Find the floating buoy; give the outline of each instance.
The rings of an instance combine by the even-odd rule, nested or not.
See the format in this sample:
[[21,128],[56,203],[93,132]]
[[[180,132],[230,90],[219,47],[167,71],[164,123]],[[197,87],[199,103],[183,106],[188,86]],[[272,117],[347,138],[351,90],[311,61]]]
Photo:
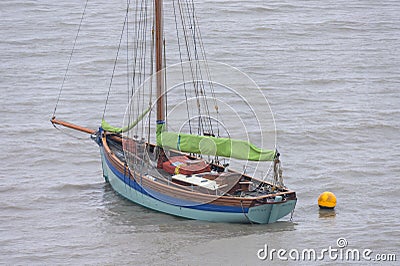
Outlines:
[[320,208],[325,209],[333,209],[336,205],[336,196],[331,192],[326,191],[321,194],[318,199],[318,204]]

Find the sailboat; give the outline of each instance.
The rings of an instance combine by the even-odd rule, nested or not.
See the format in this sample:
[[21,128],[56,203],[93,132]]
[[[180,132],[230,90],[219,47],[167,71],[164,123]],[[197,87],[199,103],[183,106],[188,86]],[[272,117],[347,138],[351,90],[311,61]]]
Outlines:
[[[99,129],[93,129],[81,126],[56,118],[56,107],[50,122],[56,127],[61,126],[88,133],[99,146],[104,178],[118,194],[135,203],[150,209],[179,217],[214,222],[269,224],[293,213],[297,200],[296,193],[284,186],[279,152],[274,147],[270,149],[261,148],[251,142],[251,137],[240,139],[234,138],[240,130],[228,130],[221,118],[229,116],[229,112],[225,115],[220,101],[216,100],[217,96],[225,97],[234,90],[222,85],[220,80],[215,81],[212,76],[215,69],[229,80],[236,77],[235,70],[220,69],[223,64],[211,63],[206,60],[193,1],[173,1],[168,5],[174,9],[175,26],[178,43],[175,53],[180,59],[180,63],[167,65],[167,43],[164,28],[164,5],[162,0],[151,0],[132,4],[128,1],[121,36],[134,37],[130,48],[127,44],[127,62],[132,66],[127,68],[128,97],[130,101],[125,111],[122,127],[115,127],[106,121],[104,113]],[[247,167],[253,164],[259,169],[263,164],[268,169],[259,177]],[[263,134],[262,126],[259,132],[252,133],[258,141]],[[128,20],[130,11],[134,13],[135,21]],[[244,167],[236,169],[232,166],[243,163]],[[133,33],[128,33],[128,26],[133,26]],[[117,56],[122,42],[120,39]],[[105,111],[110,90],[107,95]]]

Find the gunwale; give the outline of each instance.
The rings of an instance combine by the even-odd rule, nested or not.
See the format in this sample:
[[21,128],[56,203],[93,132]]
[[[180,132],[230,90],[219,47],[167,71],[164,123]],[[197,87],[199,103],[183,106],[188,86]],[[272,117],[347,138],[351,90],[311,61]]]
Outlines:
[[[183,186],[179,188],[179,185],[174,184],[174,186],[164,184],[145,177],[142,174],[135,171],[129,170],[128,166],[118,158],[110,148],[107,141],[107,135],[112,135],[103,131],[101,138],[101,144],[104,149],[106,158],[120,174],[124,175],[128,174],[130,179],[140,185],[135,178],[135,175],[141,177],[142,186],[150,189],[167,196],[173,197],[184,200],[189,200],[200,205],[205,203],[214,205],[238,207],[247,209],[251,207],[267,204],[281,204],[289,200],[293,200],[297,199],[295,192],[290,190],[282,191],[278,193],[256,196],[258,197],[241,197],[230,195],[214,195],[202,193],[185,189]],[[276,202],[273,199],[277,196],[282,196],[282,201]],[[121,141],[122,139],[113,135],[115,141]],[[262,182],[269,184],[268,182],[261,181]],[[247,176],[247,178],[252,179],[251,177]],[[255,180],[259,181],[261,180],[255,179]]]

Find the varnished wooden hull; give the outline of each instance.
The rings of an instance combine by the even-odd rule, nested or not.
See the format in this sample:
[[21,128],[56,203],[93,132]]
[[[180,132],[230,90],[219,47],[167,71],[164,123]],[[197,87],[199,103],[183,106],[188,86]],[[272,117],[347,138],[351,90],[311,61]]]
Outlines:
[[142,176],[141,173],[131,173],[126,166],[109,148],[104,135],[99,142],[104,176],[116,192],[131,201],[151,209],[177,216],[193,219],[217,222],[240,223],[259,223],[263,224],[272,223],[292,212],[295,207],[297,199],[294,192],[284,193],[279,193],[272,195],[266,195],[262,197],[246,197],[220,196],[212,195],[181,189],[158,182],[153,178],[146,176]]

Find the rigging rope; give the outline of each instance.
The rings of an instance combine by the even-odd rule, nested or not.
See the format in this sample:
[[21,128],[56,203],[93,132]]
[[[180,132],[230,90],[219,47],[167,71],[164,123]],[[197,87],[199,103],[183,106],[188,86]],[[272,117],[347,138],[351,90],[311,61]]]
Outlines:
[[[197,82],[198,80],[193,69],[192,51],[192,47],[190,44],[190,39],[188,39],[192,36],[189,34],[188,26],[190,30],[194,28],[190,20],[191,16],[189,14],[188,4],[187,4],[183,7],[180,1],[178,1],[181,20],[183,33],[184,38],[186,47],[186,51],[190,67],[195,96],[197,104],[198,122],[198,134],[201,134],[203,130],[202,118],[201,113],[201,106],[199,97],[198,84]],[[188,23],[185,17],[186,15],[189,19]],[[185,15],[185,11],[186,9],[187,13]]]
[[[204,62],[205,66],[206,73],[206,77],[208,81],[208,84],[210,88],[212,98],[214,101],[214,108],[216,112],[217,124],[217,137],[221,136],[220,135],[219,122],[221,118],[219,116],[219,110],[218,106],[215,92],[211,76],[210,70],[208,66],[208,63],[205,50],[201,33],[200,27],[197,27],[198,36],[199,44],[200,42],[200,47]],[[198,25],[199,25],[197,16],[193,16],[197,26]]]
[[122,38],[124,33],[125,27],[127,23],[128,19],[129,5],[127,7],[124,21],[123,26],[120,37],[117,52],[116,57],[115,57],[113,69],[109,86],[106,99],[102,117],[102,120],[104,120],[106,110],[109,98],[112,85],[116,67],[118,59],[122,41]]
[[62,92],[64,85],[69,69],[74,51],[75,51],[75,48],[80,31],[84,16],[86,12],[86,10],[88,3],[89,0],[86,0],[83,12],[82,13],[78,29],[73,45],[73,47],[70,54],[69,59],[65,73],[63,79],[61,86],[56,103],[53,113],[53,117],[55,117],[55,115],[59,102]]
[[[126,51],[127,49],[126,58],[126,62],[127,80],[128,98],[128,103],[126,104],[129,104],[131,96],[130,93],[130,77],[129,72],[130,74],[129,67],[129,15],[127,18],[127,23],[126,38]],[[130,4],[130,0],[127,0],[127,8],[129,11]]]
[[[140,116],[142,110],[146,109],[145,96],[143,91],[143,87],[140,87],[145,79],[146,75],[146,71],[147,65],[146,60],[146,56],[148,52],[147,43],[147,37],[148,23],[148,1],[142,1],[136,1],[135,12],[135,17],[134,21],[138,23],[134,23],[133,46],[132,79],[131,92],[131,96],[136,95],[135,102],[132,101],[128,110],[128,120],[130,121],[135,114]],[[145,125],[145,121],[143,120],[140,127],[135,127],[134,135],[138,135],[140,128],[142,136],[144,131]],[[142,89],[140,90],[135,93],[135,89]],[[150,55],[150,56],[152,60],[152,55]],[[149,104],[152,102],[149,100]],[[152,73],[151,67],[150,72]]]
[[176,33],[178,45],[179,54],[180,58],[181,65],[181,69],[183,81],[183,85],[185,98],[186,107],[188,120],[189,129],[189,133],[192,134],[192,129],[190,116],[189,109],[188,100],[187,91],[184,73],[183,67],[182,63],[183,63],[181,47],[179,35],[178,26],[177,16],[176,14],[175,1],[173,1],[173,6],[175,21]]
[[[192,37],[194,45],[194,55],[196,62],[196,82],[200,84],[199,91],[200,96],[202,96],[204,103],[206,115],[206,118],[208,118],[208,127],[209,125],[208,133],[213,135],[213,131],[208,105],[206,92],[204,88],[204,82],[202,73],[201,69],[199,65],[199,59],[197,47],[197,41],[196,34],[198,30],[194,9],[194,3],[192,0],[191,5],[187,4],[189,13],[189,6],[192,6],[190,17],[192,19],[191,23],[193,26],[189,29],[192,29]],[[204,134],[204,128],[202,133]]]
[[[153,81],[152,79],[154,71],[153,65],[154,59],[154,49],[151,49],[154,47],[155,37],[154,32],[155,24],[154,26],[155,22],[153,19],[153,23],[151,25],[151,34],[150,57],[150,77],[149,100],[149,107],[150,109],[148,117],[148,127],[147,138],[147,142],[150,143],[151,123],[152,106],[153,88]],[[154,10],[152,7],[151,10]]]
[[[195,10],[193,1],[181,1],[177,0],[179,9],[175,7],[175,1],[173,1],[176,28],[178,40],[178,45],[181,63],[183,62],[180,38],[179,37],[178,18],[176,10],[179,10],[180,19],[186,52],[187,59],[189,63],[190,71],[192,78],[192,83],[194,90],[194,97],[196,100],[198,122],[197,129],[199,135],[207,133],[211,135],[214,135],[208,102],[200,60],[205,61],[204,47],[201,39],[201,35]],[[208,66],[205,62],[206,74],[213,97],[215,96],[209,72]],[[187,90],[184,81],[184,87],[186,102],[188,98]],[[214,98],[214,106],[218,117],[218,108],[216,104],[216,99]],[[188,102],[186,107],[188,114],[189,122],[190,123],[190,111],[189,111]],[[190,134],[192,131],[192,126],[189,124]],[[218,130],[218,136],[219,134],[219,128]],[[184,72],[182,68],[182,73]]]

